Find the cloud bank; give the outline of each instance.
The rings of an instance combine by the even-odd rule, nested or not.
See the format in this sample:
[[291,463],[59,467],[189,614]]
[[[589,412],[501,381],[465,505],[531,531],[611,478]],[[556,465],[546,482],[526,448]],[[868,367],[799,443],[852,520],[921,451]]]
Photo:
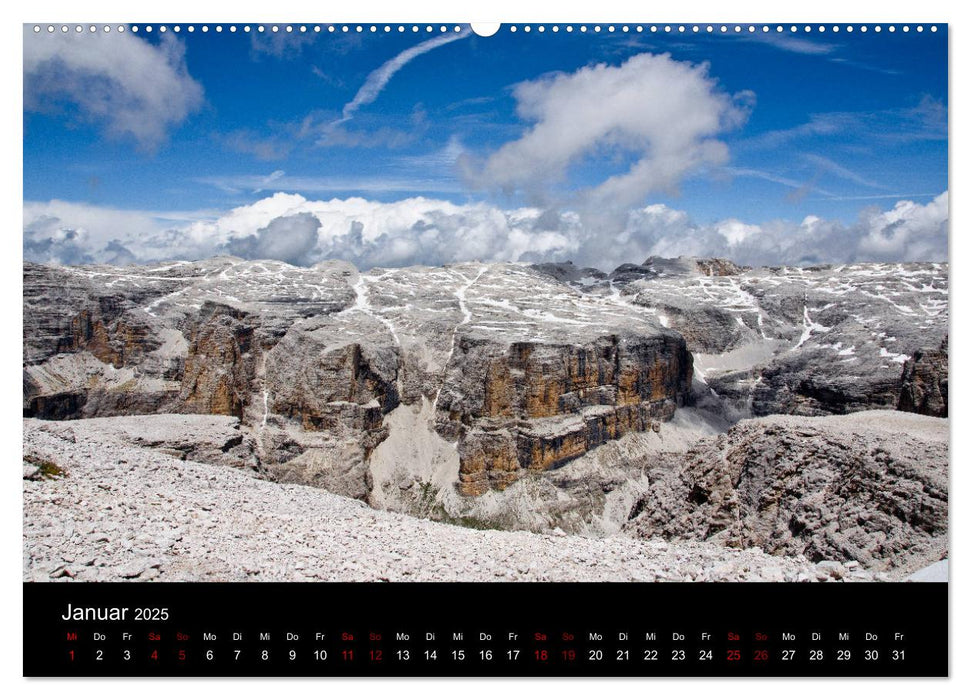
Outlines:
[[613,175],[583,193],[596,206],[609,205],[624,208],[642,203],[648,193],[674,189],[685,175],[704,166],[722,164],[728,160],[728,147],[714,137],[720,132],[741,125],[755,96],[748,92],[732,97],[721,91],[708,73],[708,65],[676,61],[667,54],[655,55],[646,53],[633,56],[618,67],[602,64],[582,68],[573,73],[555,73],[514,87],[518,116],[532,124],[519,139],[507,143],[491,154],[479,168],[471,164],[466,168],[469,179],[482,188],[535,194],[564,179],[570,168],[599,153],[619,153],[633,161],[627,171]]
[[59,33],[27,35],[24,42],[24,110],[51,114],[66,108],[86,120],[101,125],[109,136],[132,139],[144,150],[154,150],[165,141],[168,131],[179,124],[202,104],[203,88],[187,73],[183,44],[169,34],[164,34],[159,44],[154,45],[130,33]]
[[659,204],[629,210],[622,226],[608,229],[593,228],[574,212],[525,208],[505,210],[486,204],[463,204],[419,197],[384,203],[362,199],[308,200],[299,195],[278,193],[217,216],[181,214],[161,218],[158,214],[115,210],[58,201],[24,204],[23,258],[37,262],[69,264],[104,262],[119,264],[179,259],[198,259],[225,254],[248,258],[273,258],[304,266],[332,258],[348,260],[363,269],[421,264],[436,265],[470,260],[527,262],[571,260],[578,264],[608,270],[626,262],[639,262],[651,255],[721,256],[749,265],[840,263],[863,261],[946,261],[948,257],[948,192],[925,204],[902,200],[889,209],[868,208],[850,225],[810,216],[800,222],[776,221],[753,223],[732,218],[700,225],[685,212]]

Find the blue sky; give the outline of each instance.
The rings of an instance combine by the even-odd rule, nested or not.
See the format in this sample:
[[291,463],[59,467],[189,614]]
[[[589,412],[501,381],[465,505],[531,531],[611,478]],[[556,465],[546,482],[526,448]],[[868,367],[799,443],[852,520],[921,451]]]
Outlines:
[[[601,221],[593,213],[661,206],[685,216],[698,237],[727,219],[766,229],[774,222],[804,223],[807,216],[849,229],[877,210],[890,213],[901,199],[925,207],[947,192],[947,32],[806,32],[705,34],[580,32],[510,32],[505,28],[492,37],[435,32],[328,33],[187,32],[67,37],[25,34],[24,195],[27,220],[53,199],[92,210],[130,210],[182,228],[285,192],[314,202],[355,197],[388,204],[420,196],[461,206],[579,213],[587,228],[624,228],[627,214]],[[71,223],[63,209],[47,212],[64,230],[95,227],[90,218]],[[636,70],[651,74],[640,93],[629,89]],[[660,125],[640,128],[639,115],[648,118],[661,109]],[[659,251],[656,234],[631,253]],[[606,184],[634,169],[641,174],[616,187]],[[41,259],[51,251],[41,245],[28,251],[24,254]],[[25,236],[51,237],[25,221]],[[676,133],[706,109],[709,119]],[[90,238],[103,248],[115,230]],[[316,253],[341,251],[321,243]]]

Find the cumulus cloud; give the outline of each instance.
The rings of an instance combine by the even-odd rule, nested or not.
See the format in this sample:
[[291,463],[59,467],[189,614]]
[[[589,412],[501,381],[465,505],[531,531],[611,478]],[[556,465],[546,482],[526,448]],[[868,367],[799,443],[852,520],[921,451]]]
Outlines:
[[23,249],[25,259],[45,263],[84,264],[93,261],[90,242],[86,231],[59,225],[61,220],[51,216],[43,216],[31,222],[29,228],[25,226]]
[[234,255],[248,259],[266,259],[279,260],[296,265],[307,264],[313,262],[308,256],[317,244],[317,232],[320,226],[319,220],[312,213],[303,212],[275,218],[266,226],[259,229],[253,235],[229,239],[227,250]]
[[697,225],[686,214],[662,207],[660,211],[650,207],[632,214],[627,230],[640,249],[648,248],[651,254],[665,256],[687,255],[728,257],[740,263],[754,266],[787,264],[798,265],[826,263],[921,261],[946,261],[948,257],[948,230],[949,218],[948,193],[944,192],[925,205],[903,200],[886,212],[875,207],[862,210],[856,222],[849,225],[808,215],[799,223],[778,220],[757,224],[744,224],[732,218],[709,225]]
[[110,136],[133,139],[142,149],[154,150],[164,141],[168,132],[201,106],[203,99],[203,88],[189,75],[185,62],[183,44],[167,33],[156,46],[130,33],[44,33],[35,35],[30,31],[24,38],[24,106],[26,110],[48,113],[57,112],[68,106],[74,114],[102,126]]
[[863,214],[864,225],[866,233],[860,241],[860,253],[870,259],[890,261],[899,259],[914,260],[937,260],[946,258],[948,247],[949,202],[947,191],[928,204],[923,206],[910,201],[900,201],[889,212],[871,208]]
[[113,241],[147,239],[158,232],[162,223],[150,214],[53,200],[44,203],[28,202],[24,203],[23,248],[25,260],[48,263],[79,264],[98,261],[107,262],[111,259],[109,249]]
[[708,73],[708,66],[673,60],[668,54],[655,55],[646,53],[635,55],[619,66],[599,64],[578,69],[575,73],[556,73],[516,85],[514,92],[519,117],[532,124],[520,138],[505,144],[487,158],[480,168],[470,164],[466,169],[471,180],[482,187],[535,193],[564,178],[569,168],[588,158],[618,151],[633,156],[633,163],[627,171],[609,177],[585,194],[597,204],[607,203],[624,208],[641,203],[649,192],[674,189],[686,174],[703,166],[724,163],[728,158],[728,147],[714,136],[743,122],[754,95],[747,92],[733,98],[720,90]]
[[278,193],[213,217],[170,216],[166,221],[151,213],[126,212],[64,202],[28,203],[24,209],[24,256],[27,260],[64,263],[153,261],[202,258],[227,253],[246,258],[271,258],[305,266],[330,258],[349,260],[362,269],[420,264],[435,265],[471,260],[530,262],[564,260],[608,270],[627,262],[640,262],[649,256],[721,256],[749,265],[840,263],[860,261],[944,261],[948,259],[948,192],[925,204],[899,200],[891,209],[866,208],[852,225],[810,216],[801,221],[745,222],[733,217],[710,223],[697,223],[685,212],[659,204],[629,210],[621,226],[612,229],[593,227],[576,212],[534,208],[503,209],[483,203],[461,204],[419,197],[384,203],[361,198],[310,200],[295,194]]

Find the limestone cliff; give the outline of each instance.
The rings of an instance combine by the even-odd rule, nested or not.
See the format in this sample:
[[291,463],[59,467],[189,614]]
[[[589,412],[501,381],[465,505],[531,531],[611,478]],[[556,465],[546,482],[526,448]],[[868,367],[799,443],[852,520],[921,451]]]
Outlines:
[[237,417],[253,437],[258,456],[274,479],[316,484],[364,499],[376,488],[368,464],[372,451],[389,436],[386,416],[400,405],[432,404],[432,428],[454,444],[460,458],[459,489],[466,496],[506,487],[524,473],[556,468],[604,443],[667,419],[688,399],[692,365],[683,338],[638,311],[604,298],[591,298],[524,267],[511,265],[462,265],[360,273],[342,262],[300,269],[282,263],[219,258],[208,261],[122,268],[106,266],[59,268],[25,264],[24,416],[60,419],[131,414],[196,413]]
[[[469,498],[502,492],[524,477],[556,470],[623,436],[655,430],[689,402],[731,423],[741,417],[778,413],[810,415],[851,413],[876,407],[947,416],[947,265],[933,264],[747,269],[721,259],[654,258],[607,273],[556,262],[533,266],[476,263],[361,272],[344,262],[327,262],[305,269],[278,262],[219,258],[140,267],[24,265],[23,407],[25,416],[58,419],[165,413],[196,413],[236,417],[254,446],[255,457],[271,478],[320,486],[385,506],[428,511],[430,499],[447,509],[449,490]],[[443,467],[432,476],[421,464],[405,468],[381,451],[382,468],[371,463],[376,449],[386,441],[400,446],[416,435],[395,435],[406,425],[425,436]],[[420,418],[392,420],[400,406]]]
[[688,399],[692,362],[682,339],[669,332],[652,336],[606,335],[581,345],[547,344],[517,342],[504,347],[488,340],[463,338],[457,345],[450,374],[439,400],[439,407],[448,414],[450,422],[459,424],[461,493],[478,496],[491,488],[503,489],[526,472],[554,469],[610,440],[615,440],[630,432],[649,430],[655,422],[670,419],[676,408]]
[[869,263],[791,267],[745,268],[723,259],[665,258],[650,257],[641,265],[623,265],[607,275],[578,269],[569,264],[536,265],[536,270],[590,294],[613,295],[645,309],[661,324],[681,333],[694,357],[699,399],[735,417],[778,414],[825,415],[886,408],[943,416],[947,381],[948,267],[946,263]]

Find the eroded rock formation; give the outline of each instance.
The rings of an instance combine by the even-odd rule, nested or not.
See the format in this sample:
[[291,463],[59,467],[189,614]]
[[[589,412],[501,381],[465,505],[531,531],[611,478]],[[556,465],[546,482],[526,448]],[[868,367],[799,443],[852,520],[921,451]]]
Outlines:
[[941,417],[948,417],[948,339],[946,335],[938,348],[918,349],[904,365],[902,380],[903,385],[897,407],[899,410]]
[[599,445],[667,419],[688,399],[692,364],[683,339],[642,312],[602,297],[589,297],[524,267],[509,265],[463,265],[360,273],[344,263],[325,263],[305,270],[280,263],[221,258],[197,263],[177,263],[150,268],[25,266],[24,414],[55,419],[150,413],[197,413],[237,417],[253,435],[262,461],[277,479],[320,485],[363,499],[375,488],[366,465],[372,452],[388,435],[385,417],[399,405],[429,401],[434,409],[434,428],[456,445],[460,463],[460,490],[467,496],[504,488],[527,472],[556,468]]
[[[947,265],[929,264],[747,269],[724,260],[651,259],[606,273],[561,262],[531,266],[477,263],[362,272],[337,261],[302,269],[277,262],[221,259],[140,267],[24,265],[23,409],[25,417],[52,419],[95,418],[114,439],[176,456],[251,469],[273,481],[314,486],[385,509],[479,527],[593,534],[695,540],[864,565],[874,570],[910,571],[946,556],[947,481]],[[205,421],[179,423],[188,414],[205,414]],[[835,421],[812,417],[852,413]]]
[[711,399],[739,417],[777,414],[818,415],[841,414],[877,408],[898,408],[940,416],[946,384],[946,341],[948,322],[948,264],[935,263],[826,265],[748,269],[720,259],[650,258],[641,265],[623,265],[608,275],[598,276],[567,263],[538,265],[536,270],[590,294],[606,294],[646,309],[663,325],[678,331],[686,340],[699,380],[699,399],[712,403]]
[[439,407],[448,414],[450,420],[461,424],[461,491],[467,495],[480,495],[490,488],[503,489],[526,472],[554,469],[602,444],[631,432],[648,430],[659,421],[671,419],[676,408],[688,399],[692,362],[682,339],[669,332],[650,335],[601,336],[582,346],[515,342],[507,347],[486,341],[463,340],[457,347],[448,381],[439,399]]
[[947,556],[948,499],[948,426],[946,420],[900,412],[870,411],[847,416],[814,418],[778,416],[743,421],[721,436],[703,439],[684,454],[662,460],[649,473],[651,484],[633,508],[628,530],[642,537],[708,541],[741,548],[757,546],[772,554],[802,554],[813,560],[855,561],[872,570],[915,570]]

